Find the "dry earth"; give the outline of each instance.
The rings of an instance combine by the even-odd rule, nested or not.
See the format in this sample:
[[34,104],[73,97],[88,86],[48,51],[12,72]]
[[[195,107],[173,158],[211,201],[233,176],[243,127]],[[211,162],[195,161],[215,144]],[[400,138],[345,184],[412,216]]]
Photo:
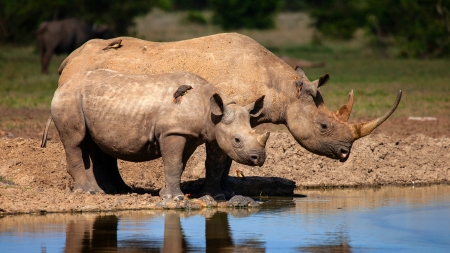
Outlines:
[[[230,184],[237,194],[248,195],[284,195],[293,194],[294,187],[352,187],[415,184],[441,184],[450,182],[450,118],[422,121],[399,118],[390,119],[371,135],[355,142],[351,156],[347,162],[343,163],[309,153],[298,145],[288,132],[284,131],[282,127],[269,125],[262,128],[275,130],[269,139],[267,146],[268,157],[263,167],[250,167],[233,163],[230,173]],[[134,163],[119,161],[120,171],[126,183],[135,189],[136,193],[116,195],[72,193],[73,181],[66,172],[64,151],[55,128],[51,126],[49,135],[50,139],[45,149],[40,148],[40,139],[49,111],[40,109],[0,109],[0,121],[2,128],[0,132],[0,214],[39,212],[98,211],[171,207],[178,206],[167,204],[162,205],[157,193],[164,183],[162,163],[160,159],[143,163]],[[189,161],[182,178],[184,192],[195,192],[203,183],[205,151],[202,145]],[[236,169],[242,170],[249,181],[242,181],[236,178],[234,173]],[[198,207],[190,202],[179,207]],[[15,126],[6,130],[5,126]]]

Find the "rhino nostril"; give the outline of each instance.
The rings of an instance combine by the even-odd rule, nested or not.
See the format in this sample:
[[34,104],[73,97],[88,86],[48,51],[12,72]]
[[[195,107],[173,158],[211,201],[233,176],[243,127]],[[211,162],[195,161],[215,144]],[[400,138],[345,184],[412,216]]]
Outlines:
[[341,158],[346,158],[348,156],[349,152],[350,151],[346,148],[341,148],[339,153],[340,153]]
[[259,157],[258,155],[251,155],[250,157],[251,161],[255,163],[256,164],[257,164]]

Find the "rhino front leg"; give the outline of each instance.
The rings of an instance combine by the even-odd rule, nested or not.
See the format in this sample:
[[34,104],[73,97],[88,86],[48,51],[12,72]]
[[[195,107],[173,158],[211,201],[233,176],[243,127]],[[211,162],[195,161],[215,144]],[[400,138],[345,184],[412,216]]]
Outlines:
[[205,163],[206,171],[206,176],[205,183],[202,190],[202,195],[209,195],[217,199],[224,199],[229,198],[235,194],[228,187],[227,183],[228,175],[231,165],[231,159],[221,150],[216,142],[212,143],[206,143],[206,159]]
[[185,167],[185,162],[183,158],[184,148],[185,150],[186,141],[185,137],[181,136],[171,135],[162,138],[160,142],[161,152],[162,157],[164,165],[165,183],[165,187],[161,190],[159,194],[163,199],[167,199],[182,200],[184,197],[184,195],[180,188],[181,179],[181,175]]
[[228,156],[227,156],[223,163],[222,162],[221,166],[223,169],[221,178],[220,182],[220,186],[222,191],[225,195],[227,199],[228,199],[234,196],[236,194],[229,188],[228,183],[229,172],[232,164],[232,162],[233,160]]

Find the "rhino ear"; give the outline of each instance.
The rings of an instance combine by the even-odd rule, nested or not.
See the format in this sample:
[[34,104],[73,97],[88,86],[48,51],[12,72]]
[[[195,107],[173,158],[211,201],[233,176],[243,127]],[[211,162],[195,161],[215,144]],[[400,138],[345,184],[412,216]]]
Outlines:
[[215,93],[210,99],[210,109],[212,114],[216,116],[222,116],[224,112],[225,108],[224,107],[223,101],[219,94]]
[[265,95],[263,95],[263,96],[259,98],[254,102],[247,105],[245,107],[249,113],[251,117],[255,118],[256,117],[260,116],[261,112],[262,113],[264,102]]
[[319,78],[318,87],[318,88],[326,84],[330,79],[330,77],[328,73],[325,74],[325,75]]
[[302,76],[306,76],[305,72],[304,71],[300,66],[296,66],[294,69],[298,74]]

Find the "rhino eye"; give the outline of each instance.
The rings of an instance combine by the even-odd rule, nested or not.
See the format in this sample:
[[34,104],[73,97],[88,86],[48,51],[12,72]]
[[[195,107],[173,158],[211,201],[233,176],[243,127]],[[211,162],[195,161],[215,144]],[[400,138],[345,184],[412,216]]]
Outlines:
[[232,142],[231,140],[233,147],[237,148],[241,148],[243,146],[243,142],[241,137],[240,135],[236,135],[232,138]]
[[328,122],[325,121],[321,122],[317,122],[317,126],[319,130],[323,133],[326,133],[330,131],[332,127],[332,125]]

